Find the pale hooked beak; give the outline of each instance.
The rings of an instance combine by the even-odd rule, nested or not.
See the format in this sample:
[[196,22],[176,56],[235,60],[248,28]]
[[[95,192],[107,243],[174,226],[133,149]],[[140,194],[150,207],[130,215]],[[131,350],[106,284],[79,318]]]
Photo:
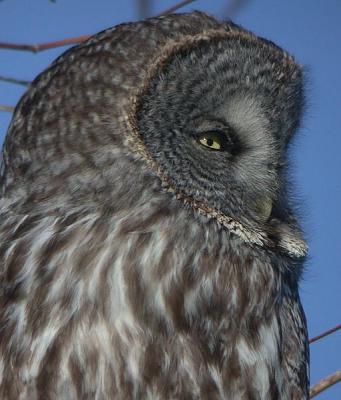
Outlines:
[[271,199],[269,197],[265,196],[266,197],[261,198],[257,204],[256,207],[257,212],[260,217],[264,222],[268,221],[272,211],[273,203]]

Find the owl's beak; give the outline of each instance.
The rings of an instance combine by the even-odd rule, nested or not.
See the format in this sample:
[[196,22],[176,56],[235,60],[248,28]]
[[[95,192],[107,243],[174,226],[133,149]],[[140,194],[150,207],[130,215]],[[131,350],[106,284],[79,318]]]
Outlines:
[[257,203],[256,208],[258,214],[262,221],[264,222],[268,221],[272,211],[273,203],[271,199],[269,197],[265,196],[266,197],[261,198],[259,202]]

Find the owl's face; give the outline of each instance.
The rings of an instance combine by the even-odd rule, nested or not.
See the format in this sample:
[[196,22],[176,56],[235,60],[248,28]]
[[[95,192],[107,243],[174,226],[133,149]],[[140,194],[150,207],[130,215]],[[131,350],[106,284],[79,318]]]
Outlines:
[[274,214],[282,192],[282,172],[287,144],[298,123],[302,102],[301,71],[289,56],[273,44],[248,35],[225,35],[199,38],[169,51],[165,57],[161,56],[146,82],[137,102],[136,122],[139,133],[152,159],[156,161],[172,188],[184,198],[189,198],[209,209],[219,212],[247,225],[261,227]]

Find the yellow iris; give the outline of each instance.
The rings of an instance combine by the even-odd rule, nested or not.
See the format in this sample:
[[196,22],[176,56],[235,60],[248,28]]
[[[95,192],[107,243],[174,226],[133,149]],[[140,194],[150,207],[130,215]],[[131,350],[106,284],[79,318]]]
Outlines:
[[201,136],[198,138],[199,143],[206,147],[216,150],[220,150],[222,146],[221,138],[217,134],[213,133],[206,133]]

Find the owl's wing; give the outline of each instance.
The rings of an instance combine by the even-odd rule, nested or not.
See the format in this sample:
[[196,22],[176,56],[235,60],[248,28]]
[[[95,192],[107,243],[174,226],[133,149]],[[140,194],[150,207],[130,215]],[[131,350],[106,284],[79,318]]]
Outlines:
[[291,387],[291,398],[294,400],[304,400],[309,399],[309,346],[307,328],[305,315],[303,310],[297,290],[288,292],[284,297],[280,314],[280,322],[282,330],[282,335],[283,339],[282,344],[283,366],[286,374],[287,381]]

